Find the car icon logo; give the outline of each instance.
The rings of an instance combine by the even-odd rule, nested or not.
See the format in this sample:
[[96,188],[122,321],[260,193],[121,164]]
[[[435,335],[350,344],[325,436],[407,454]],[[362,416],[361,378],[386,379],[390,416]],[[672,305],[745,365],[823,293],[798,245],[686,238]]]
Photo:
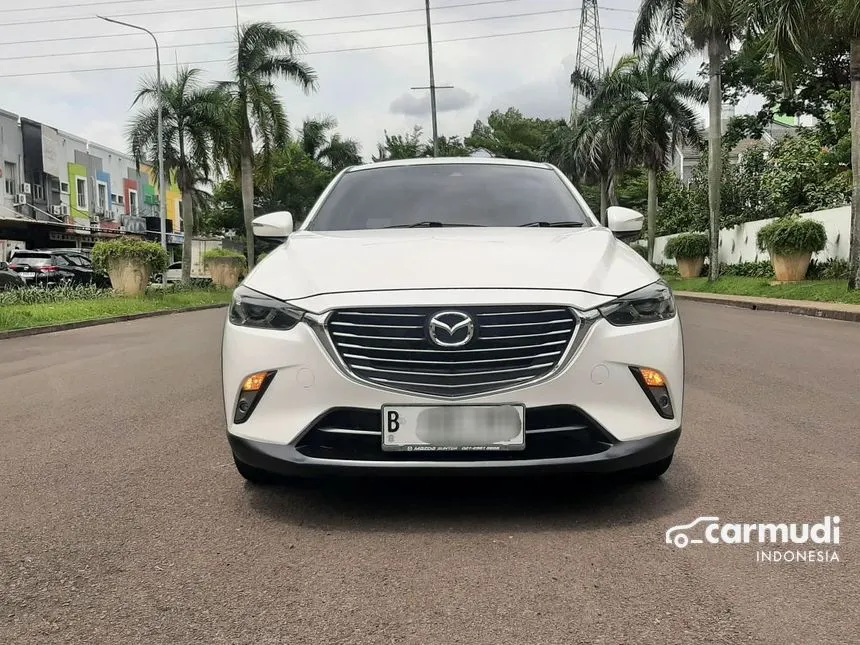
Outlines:
[[432,343],[445,348],[454,348],[466,346],[474,338],[475,327],[472,317],[467,313],[460,311],[445,311],[434,314],[428,321],[428,334]]
[[674,526],[667,530],[665,540],[666,544],[672,544],[681,550],[691,544],[701,544],[704,540],[697,538],[691,538],[687,533],[688,530],[702,523],[711,523],[720,521],[718,517],[704,516],[706,517],[700,517],[688,524]]

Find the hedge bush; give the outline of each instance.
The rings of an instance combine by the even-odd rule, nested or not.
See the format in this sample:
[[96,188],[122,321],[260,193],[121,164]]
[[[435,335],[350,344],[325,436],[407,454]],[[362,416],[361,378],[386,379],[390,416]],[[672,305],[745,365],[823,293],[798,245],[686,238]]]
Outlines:
[[167,252],[158,243],[126,238],[121,238],[104,242],[97,242],[93,248],[91,258],[94,266],[100,270],[107,271],[111,262],[117,260],[131,258],[141,261],[148,265],[152,273],[158,273],[164,271],[170,262]]
[[706,234],[700,233],[685,233],[674,237],[668,241],[664,250],[664,255],[669,258],[676,259],[708,257],[710,248],[709,238]]
[[223,258],[236,258],[240,260],[242,266],[246,266],[247,261],[244,255],[238,252],[232,250],[221,248],[214,248],[206,251],[203,257],[204,266],[207,266],[213,260]]
[[112,297],[115,295],[111,289],[105,289],[92,285],[61,285],[56,287],[46,288],[36,288],[26,287],[0,291],[0,305],[52,304],[76,300],[94,300]]
[[735,264],[720,264],[720,275],[725,276],[767,278],[771,279],[775,277],[773,266],[770,261],[747,262]]
[[787,255],[799,253],[814,253],[824,249],[827,241],[826,231],[823,224],[815,220],[789,216],[777,220],[765,226],[758,232],[757,239],[758,248],[773,255]]
[[847,280],[850,272],[850,266],[848,260],[838,259],[832,259],[822,262],[811,261],[807,274],[807,280]]

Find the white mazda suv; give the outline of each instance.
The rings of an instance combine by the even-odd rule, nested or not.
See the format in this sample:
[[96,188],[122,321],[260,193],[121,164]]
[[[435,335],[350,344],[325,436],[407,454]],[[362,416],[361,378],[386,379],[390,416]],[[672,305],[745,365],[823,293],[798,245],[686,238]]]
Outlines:
[[684,378],[682,330],[671,290],[650,265],[624,242],[639,238],[643,216],[617,206],[608,210],[608,227],[601,226],[573,184],[553,165],[496,159],[450,158],[384,162],[353,167],[341,172],[325,190],[296,232],[289,212],[269,213],[253,220],[256,236],[284,239],[236,288],[223,331],[222,375],[228,439],[239,473],[252,482],[263,483],[288,475],[441,474],[519,474],[561,471],[632,472],[647,478],[659,477],[669,468],[681,431]]

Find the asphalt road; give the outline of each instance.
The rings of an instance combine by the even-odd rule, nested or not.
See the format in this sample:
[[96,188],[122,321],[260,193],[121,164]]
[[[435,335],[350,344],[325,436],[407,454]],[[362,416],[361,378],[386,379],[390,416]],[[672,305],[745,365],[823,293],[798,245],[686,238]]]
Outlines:
[[[223,311],[206,311],[0,342],[0,642],[6,645],[245,643],[439,644],[708,643],[860,643],[858,519],[860,515],[860,325],[687,303],[682,306],[688,362],[685,427],[674,465],[662,481],[642,484],[580,480],[368,482],[259,490],[247,486],[234,470],[225,439],[219,400],[219,333]],[[736,522],[819,521],[826,515],[841,516],[840,563],[757,563],[754,545],[692,545],[682,551],[663,543],[666,529],[707,514]]]

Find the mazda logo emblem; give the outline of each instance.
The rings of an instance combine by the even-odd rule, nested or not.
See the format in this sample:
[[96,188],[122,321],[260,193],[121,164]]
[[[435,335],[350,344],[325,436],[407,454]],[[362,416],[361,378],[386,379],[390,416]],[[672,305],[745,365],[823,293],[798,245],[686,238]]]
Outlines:
[[432,342],[440,347],[451,348],[463,347],[473,339],[475,330],[474,322],[469,314],[459,311],[445,311],[434,314],[428,321],[428,333]]

